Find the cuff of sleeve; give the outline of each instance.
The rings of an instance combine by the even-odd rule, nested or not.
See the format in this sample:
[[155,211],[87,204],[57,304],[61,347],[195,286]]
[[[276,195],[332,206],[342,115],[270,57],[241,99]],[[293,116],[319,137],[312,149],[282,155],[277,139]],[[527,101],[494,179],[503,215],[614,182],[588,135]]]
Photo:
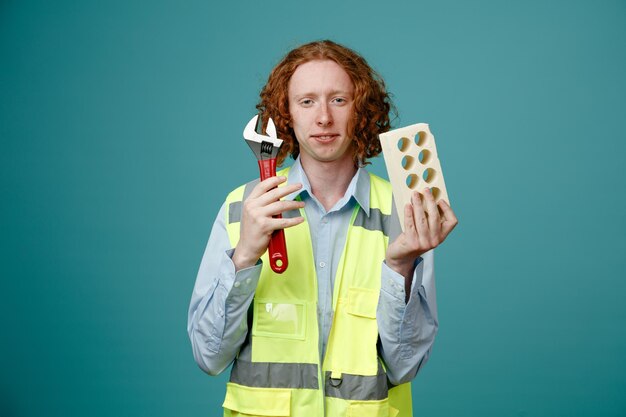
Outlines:
[[[403,276],[392,269],[383,260],[382,272],[381,276],[382,280],[380,289],[402,301],[406,300],[405,285],[405,278]],[[411,296],[416,293],[418,288],[422,285],[423,265],[421,256],[415,260],[414,267],[414,272],[412,277],[411,290]]]
[[232,261],[232,256],[234,252],[234,249],[230,249],[225,252],[226,255],[223,260],[224,270],[229,272],[223,275],[224,279],[223,285],[234,295],[247,295],[254,292],[260,277],[262,266],[262,261],[259,259],[255,265],[235,272],[235,267]]
[[417,299],[419,299],[418,293],[421,291],[423,292],[423,285],[422,287],[423,280],[423,276],[424,264],[423,260],[420,256],[416,261],[412,281],[411,290],[407,306],[408,311],[418,307],[415,305]]

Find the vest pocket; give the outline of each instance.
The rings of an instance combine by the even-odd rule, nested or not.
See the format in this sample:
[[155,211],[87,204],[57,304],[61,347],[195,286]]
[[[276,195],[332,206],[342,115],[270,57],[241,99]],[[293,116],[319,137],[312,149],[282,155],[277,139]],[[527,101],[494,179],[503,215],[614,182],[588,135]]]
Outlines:
[[376,401],[350,401],[346,415],[346,417],[395,417],[397,414],[397,410],[390,408],[387,399]]
[[254,299],[254,312],[252,332],[253,336],[260,336],[305,340],[306,318],[306,312],[305,303],[296,301],[284,302],[280,302],[264,299]]
[[231,383],[227,383],[226,397],[223,406],[225,410],[225,416],[240,417],[253,417],[257,416],[272,417],[290,417],[291,389],[265,388],[248,387]]

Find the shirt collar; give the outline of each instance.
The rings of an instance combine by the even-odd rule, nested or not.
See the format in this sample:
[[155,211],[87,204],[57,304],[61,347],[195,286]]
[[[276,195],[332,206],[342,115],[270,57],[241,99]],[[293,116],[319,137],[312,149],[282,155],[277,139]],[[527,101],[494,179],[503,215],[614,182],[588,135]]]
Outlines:
[[[340,201],[342,207],[353,197],[369,218],[370,211],[370,178],[368,172],[360,166],[351,181],[344,195]],[[298,157],[294,162],[290,169],[286,184],[301,183],[303,187],[299,190],[286,196],[284,200],[293,200],[302,193],[306,191],[310,195],[312,195],[311,185],[302,166]]]

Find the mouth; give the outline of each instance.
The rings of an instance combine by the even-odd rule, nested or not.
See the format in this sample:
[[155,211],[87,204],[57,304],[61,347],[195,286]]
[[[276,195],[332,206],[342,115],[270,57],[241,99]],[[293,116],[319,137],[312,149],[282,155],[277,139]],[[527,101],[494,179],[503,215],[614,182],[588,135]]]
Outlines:
[[319,134],[311,135],[312,138],[318,141],[323,142],[329,142],[339,137],[339,134],[331,133],[326,133],[322,134]]

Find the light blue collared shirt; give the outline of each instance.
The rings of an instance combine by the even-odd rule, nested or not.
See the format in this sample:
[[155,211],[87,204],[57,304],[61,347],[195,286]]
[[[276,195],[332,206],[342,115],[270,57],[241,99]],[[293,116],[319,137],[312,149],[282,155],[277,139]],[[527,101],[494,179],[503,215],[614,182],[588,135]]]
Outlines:
[[[247,335],[247,312],[259,279],[262,266],[260,261],[254,266],[236,272],[231,259],[233,253],[226,230],[226,209],[223,204],[214,224],[200,267],[189,308],[188,329],[196,363],[211,376],[222,372],[234,359]],[[397,384],[410,381],[427,360],[438,328],[433,262],[433,254],[431,250],[417,260],[408,304],[406,300],[404,277],[392,270],[383,262],[381,266],[381,289],[377,314],[380,341],[379,350],[391,382]],[[297,158],[289,172],[288,183],[302,183],[303,187],[284,199],[293,200],[298,196],[305,204],[304,210],[310,229],[318,286],[318,319],[320,334],[320,359],[324,356],[333,318],[332,297],[336,272],[345,243],[350,219],[355,206],[369,217],[370,207],[370,176],[364,169],[359,167],[344,195],[328,212],[313,194],[306,174]],[[396,234],[400,232],[396,218]],[[396,237],[391,232],[390,243]]]

